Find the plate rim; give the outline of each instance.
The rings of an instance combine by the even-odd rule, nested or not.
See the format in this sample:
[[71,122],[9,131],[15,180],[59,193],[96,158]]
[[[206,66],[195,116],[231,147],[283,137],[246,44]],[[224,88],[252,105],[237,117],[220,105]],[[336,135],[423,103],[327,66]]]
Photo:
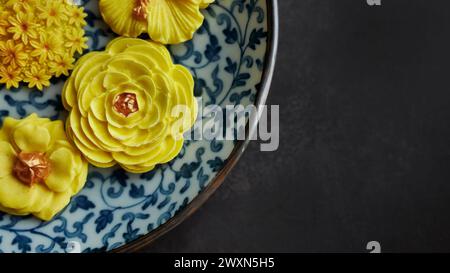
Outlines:
[[[259,118],[248,122],[247,129],[246,139],[238,141],[229,157],[226,164],[203,191],[198,195],[183,209],[165,223],[158,227],[154,230],[140,237],[117,248],[111,250],[108,252],[117,252],[121,253],[128,252],[136,252],[148,246],[161,237],[179,225],[196,212],[212,195],[222,184],[229,173],[235,166],[248,146],[252,135],[256,130]],[[269,93],[273,77],[278,47],[279,35],[278,0],[266,0],[268,13],[272,15],[268,17],[268,39],[265,57],[265,66],[262,74],[261,87],[258,91],[256,106],[260,116],[262,112],[262,108],[265,104]]]

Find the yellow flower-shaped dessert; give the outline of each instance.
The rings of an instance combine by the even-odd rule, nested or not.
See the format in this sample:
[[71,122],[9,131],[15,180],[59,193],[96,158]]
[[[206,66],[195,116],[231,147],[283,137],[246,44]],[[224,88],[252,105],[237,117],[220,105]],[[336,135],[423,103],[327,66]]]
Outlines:
[[93,52],[84,56],[78,61],[74,70],[63,89],[63,103],[70,112],[66,125],[68,134],[90,163],[99,167],[110,167],[118,163],[127,171],[137,173],[150,172],[157,164],[169,162],[180,152],[183,144],[183,133],[190,129],[194,123],[197,113],[197,105],[193,93],[193,78],[189,71],[182,66],[173,64],[169,52],[163,45],[139,39],[122,37],[112,40],[104,52]]
[[177,44],[192,39],[194,33],[202,25],[204,18],[200,10],[205,8],[215,0],[99,0],[101,14],[106,22],[117,34],[130,37],[136,37],[143,33],[148,33],[152,40],[165,44]]
[[75,53],[81,54],[87,47],[85,34],[83,28],[86,24],[85,19],[86,15],[83,8],[77,6],[68,0],[0,0],[0,85],[4,84],[9,89],[13,87],[17,88],[20,82],[26,82],[29,88],[36,88],[40,90],[50,85],[50,79],[54,76],[68,75],[73,68],[74,58]]
[[68,140],[64,131],[64,124],[60,121],[50,121],[49,119],[39,118],[34,114],[22,120],[17,120],[10,118],[5,119],[0,135],[0,210],[16,215],[25,215],[32,214],[43,220],[49,220],[69,203],[71,197],[80,191],[84,185],[87,177],[88,165],[79,152]]

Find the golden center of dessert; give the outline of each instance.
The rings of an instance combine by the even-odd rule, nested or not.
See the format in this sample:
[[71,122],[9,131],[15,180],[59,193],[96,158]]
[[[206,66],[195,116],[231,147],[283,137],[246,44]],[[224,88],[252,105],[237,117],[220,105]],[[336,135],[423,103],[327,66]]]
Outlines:
[[121,93],[115,97],[113,105],[114,110],[119,113],[126,117],[127,117],[133,113],[139,111],[139,107],[137,99],[136,94],[132,93]]
[[133,0],[137,2],[136,3],[135,6],[133,10],[133,15],[136,19],[145,21],[146,19],[147,21],[148,14],[147,7],[150,0]]
[[50,173],[50,163],[44,153],[39,153],[37,152],[29,153],[22,152],[18,154],[15,164],[14,163],[13,172],[17,179],[18,179],[25,184],[31,186],[36,183],[43,183]]

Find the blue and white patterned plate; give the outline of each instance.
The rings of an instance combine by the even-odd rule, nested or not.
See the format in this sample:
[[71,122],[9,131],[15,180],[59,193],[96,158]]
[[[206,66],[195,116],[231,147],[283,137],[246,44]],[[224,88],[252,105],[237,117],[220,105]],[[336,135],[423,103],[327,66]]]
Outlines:
[[[140,175],[129,174],[119,168],[109,169],[97,169],[91,167],[85,188],[73,199],[67,208],[50,222],[41,222],[32,217],[18,217],[0,213],[0,252],[67,252],[67,244],[76,245],[84,252],[115,250],[133,250],[155,239],[183,220],[204,202],[220,184],[245,148],[247,141],[187,141],[180,155],[168,164],[157,167],[154,171]],[[264,103],[270,83],[276,47],[276,0],[217,0],[204,12],[206,21],[193,40],[184,44],[170,47],[175,61],[190,68],[196,80],[195,95],[203,98],[203,105],[217,104],[221,106],[239,104],[246,105],[253,104],[260,105]],[[65,79],[58,79],[44,92],[22,88],[10,91],[3,88],[0,92],[0,124],[5,116],[22,118],[34,112],[43,117],[64,119],[65,115],[60,94]],[[101,50],[114,36],[99,17],[96,0],[81,0],[81,5],[85,6],[88,16],[87,34],[90,38],[90,50]]]

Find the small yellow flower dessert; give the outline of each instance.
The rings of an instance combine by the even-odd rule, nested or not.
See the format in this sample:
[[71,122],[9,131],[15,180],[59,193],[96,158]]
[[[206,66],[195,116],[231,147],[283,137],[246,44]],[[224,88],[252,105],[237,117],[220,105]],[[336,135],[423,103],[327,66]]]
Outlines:
[[177,44],[190,40],[203,23],[204,17],[200,10],[208,7],[215,0],[100,0],[99,3],[101,13],[105,21],[111,28],[115,32],[120,35],[131,37],[136,37],[143,33],[148,33],[152,40],[165,44]]
[[38,118],[35,113],[22,120],[16,120],[12,118],[5,118],[0,134],[0,210],[15,215],[25,215],[32,214],[43,220],[50,220],[68,204],[71,197],[80,191],[84,185],[87,177],[88,165],[79,152],[68,140],[64,131],[64,124],[60,121],[53,121],[43,118]]
[[50,80],[53,76],[58,77],[69,74],[69,70],[73,70],[74,57],[75,53],[81,54],[87,47],[87,40],[83,28],[86,24],[85,19],[86,15],[83,8],[77,6],[68,0],[0,0],[0,85],[5,83],[7,90],[13,87],[17,88],[21,82],[27,83],[29,88],[36,88],[40,90],[50,85]]
[[189,71],[182,66],[173,64],[169,52],[163,45],[139,39],[121,37],[110,42],[104,52],[93,52],[84,56],[78,61],[74,70],[64,87],[62,96],[65,108],[70,111],[66,126],[68,134],[90,163],[98,167],[110,167],[118,163],[128,172],[141,173],[152,170],[157,164],[169,162],[180,152],[183,144],[183,134],[193,126],[197,113],[197,104],[193,94],[193,78]]

